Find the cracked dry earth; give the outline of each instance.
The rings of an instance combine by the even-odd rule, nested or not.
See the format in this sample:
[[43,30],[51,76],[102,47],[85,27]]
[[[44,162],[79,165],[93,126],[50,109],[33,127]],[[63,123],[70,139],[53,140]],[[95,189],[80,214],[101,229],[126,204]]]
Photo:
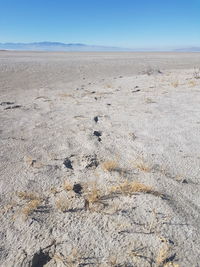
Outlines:
[[[140,55],[141,59],[146,65],[136,69],[134,61],[140,62],[137,55],[129,62],[136,70],[132,75],[123,69],[122,55],[96,55],[85,54],[76,59],[70,58],[70,54],[62,58],[60,54],[16,53],[1,53],[1,77],[0,128],[1,144],[0,157],[1,173],[0,188],[1,192],[0,259],[0,266],[6,267],[15,266],[32,267],[49,266],[139,266],[176,267],[199,266],[200,258],[200,199],[199,195],[200,181],[200,80],[194,73],[194,69],[184,63],[167,68],[164,64],[170,54],[163,55],[162,61],[157,55]],[[147,65],[156,61],[161,70],[154,69],[147,70]],[[176,55],[180,63],[182,55]],[[68,76],[68,64],[72,75]],[[105,63],[105,72],[101,69]],[[100,67],[95,68],[99,61]]]

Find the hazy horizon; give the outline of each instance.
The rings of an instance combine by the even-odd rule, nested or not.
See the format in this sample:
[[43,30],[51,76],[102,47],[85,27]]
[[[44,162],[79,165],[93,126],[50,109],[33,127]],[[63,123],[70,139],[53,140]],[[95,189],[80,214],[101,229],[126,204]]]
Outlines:
[[158,48],[154,47],[144,48],[140,47],[136,48],[129,48],[110,46],[102,46],[90,44],[76,43],[67,43],[55,42],[43,41],[43,42],[21,43],[11,43],[13,42],[0,43],[0,50],[6,50],[27,51],[75,51],[79,52],[83,51],[92,52],[98,51],[123,52],[163,52],[174,52],[178,51],[182,52],[200,52],[200,47],[183,47],[174,47]]

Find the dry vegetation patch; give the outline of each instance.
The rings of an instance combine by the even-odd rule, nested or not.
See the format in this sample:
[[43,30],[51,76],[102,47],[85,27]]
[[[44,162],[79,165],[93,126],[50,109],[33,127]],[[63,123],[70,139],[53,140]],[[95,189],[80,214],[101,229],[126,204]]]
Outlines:
[[22,213],[24,214],[26,218],[33,212],[36,210],[37,210],[37,209],[41,203],[42,202],[38,199],[34,199],[30,201],[29,201],[26,206],[22,209]]
[[73,184],[69,183],[71,182],[65,181],[64,180],[63,188],[64,190],[69,191],[73,190]]
[[151,172],[151,171],[153,167],[148,163],[144,161],[146,160],[142,159],[138,158],[140,159],[136,159],[133,163],[133,167],[139,169],[140,171],[147,172]]
[[18,197],[19,198],[23,200],[34,200],[39,199],[38,195],[35,194],[35,193],[23,191],[18,192],[16,193]]
[[171,249],[169,245],[168,244],[164,244],[164,246],[160,248],[160,251],[159,249],[158,254],[156,258],[156,266],[161,267],[170,267],[170,266],[174,267],[178,267],[178,265],[174,263],[173,264],[173,260],[175,256],[175,254],[171,256]]
[[173,81],[175,82],[171,82],[171,85],[175,88],[177,88],[179,86],[179,82],[177,81]]
[[109,171],[110,172],[116,170],[118,167],[118,163],[115,161],[105,161],[102,165],[103,170],[105,171]]
[[112,192],[125,194],[130,195],[138,192],[152,194],[157,196],[161,196],[162,194],[156,191],[151,187],[142,183],[136,181],[128,182],[130,181],[126,181],[116,186],[111,187],[110,191]]
[[23,208],[21,210],[22,214],[25,215],[26,220],[28,216],[31,215],[34,211],[38,209],[38,208],[41,204],[43,200],[42,198],[41,198],[35,193],[24,191],[19,191],[21,192],[17,192],[16,194],[18,197],[20,199],[26,202],[24,203],[23,201]]

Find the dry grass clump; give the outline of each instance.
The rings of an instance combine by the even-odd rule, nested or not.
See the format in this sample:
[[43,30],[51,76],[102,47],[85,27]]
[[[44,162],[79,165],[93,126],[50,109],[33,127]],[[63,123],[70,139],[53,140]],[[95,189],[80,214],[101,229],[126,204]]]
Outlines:
[[112,85],[111,84],[107,84],[103,87],[106,88],[112,88]]
[[22,213],[27,217],[34,211],[38,208],[41,202],[39,199],[34,199],[30,201],[29,201],[27,205],[22,209]]
[[146,98],[145,102],[148,104],[155,103],[157,102],[155,101],[154,100],[150,98]]
[[23,216],[24,214],[26,219],[32,212],[34,212],[38,208],[42,201],[42,199],[36,194],[31,192],[21,191],[16,193],[19,199],[24,200],[26,202],[25,206],[21,209]]
[[190,82],[189,80],[189,85],[192,87],[196,86],[196,82],[192,80]]
[[111,187],[111,192],[120,193],[128,195],[130,195],[138,192],[152,194],[157,196],[161,195],[160,193],[156,191],[151,187],[141,183],[135,181],[129,182],[130,181],[126,181],[116,186]]
[[146,172],[150,172],[152,168],[151,167],[147,165],[142,161],[143,162],[139,162],[135,163],[135,167],[140,170]]
[[58,188],[56,188],[55,186],[50,188],[50,193],[52,193],[53,195],[57,195],[55,194],[60,193],[61,190]]
[[29,192],[31,193],[24,191],[25,192],[21,191],[16,193],[19,198],[23,200],[39,200],[39,197],[34,193],[33,193]]
[[116,161],[105,161],[102,165],[103,170],[105,171],[109,171],[110,172],[115,170],[118,166],[118,165]]
[[68,266],[70,267],[79,266],[81,262],[82,256],[76,248],[73,248],[71,252],[68,256],[64,258],[60,253],[58,255],[58,253],[53,256],[53,258],[56,262],[61,263],[62,263],[62,266]]
[[39,162],[31,157],[27,156],[25,156],[24,160],[29,167],[39,168],[43,167],[43,164],[40,162]]
[[56,202],[56,208],[61,211],[63,212],[67,212],[65,211],[69,210],[70,206],[69,200],[68,199],[63,197],[64,198],[59,198]]
[[58,95],[62,98],[65,97],[72,97],[73,99],[73,95],[71,94],[65,93],[63,93],[61,94]]
[[163,245],[158,252],[155,262],[157,267],[179,267],[179,265],[174,263],[173,261],[174,261],[176,255],[175,253],[171,254],[172,250],[172,249],[167,240],[168,239],[162,238],[161,237],[161,241],[165,243]]
[[177,88],[179,86],[179,82],[177,81],[175,81],[170,84],[175,88]]
[[158,252],[158,254],[156,258],[156,265],[160,267],[163,266],[165,266],[166,262],[166,260],[167,260],[169,256],[169,252],[170,248],[169,246],[165,244],[165,246],[161,248]]
[[86,210],[90,209],[91,205],[95,204],[96,203],[101,203],[102,193],[98,188],[96,184],[95,184],[90,188],[88,188],[84,195],[85,203],[85,210]]
[[101,196],[100,190],[99,190],[96,188],[92,189],[88,194],[87,192],[85,199],[86,197],[86,200],[90,203],[94,203],[100,200]]
[[69,191],[73,190],[73,184],[72,184],[67,181],[65,181],[63,185],[64,190]]
[[145,68],[147,69],[141,73],[144,74],[145,74],[149,76],[155,74],[162,74],[162,71],[160,69],[149,66],[150,67]]
[[1,208],[2,215],[3,214],[4,214],[12,210],[16,204],[17,203],[11,203],[13,204],[8,204],[5,206]]

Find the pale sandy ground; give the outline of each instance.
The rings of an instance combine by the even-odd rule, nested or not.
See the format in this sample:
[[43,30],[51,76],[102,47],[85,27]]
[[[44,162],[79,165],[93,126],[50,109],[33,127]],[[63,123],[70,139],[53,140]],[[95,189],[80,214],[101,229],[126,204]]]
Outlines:
[[[194,75],[194,67],[200,67],[200,54],[173,53],[41,53],[19,52],[0,52],[0,134],[1,138],[0,161],[1,218],[0,231],[0,266],[7,267],[18,266],[29,267],[52,266],[175,266],[200,266],[200,216],[199,180],[200,176],[200,79]],[[132,182],[139,182],[153,189],[145,188],[143,193],[129,187]],[[82,189],[79,193],[75,193],[78,186],[72,188],[79,183]],[[135,183],[139,191],[143,187]],[[118,186],[126,181],[126,186]]]

